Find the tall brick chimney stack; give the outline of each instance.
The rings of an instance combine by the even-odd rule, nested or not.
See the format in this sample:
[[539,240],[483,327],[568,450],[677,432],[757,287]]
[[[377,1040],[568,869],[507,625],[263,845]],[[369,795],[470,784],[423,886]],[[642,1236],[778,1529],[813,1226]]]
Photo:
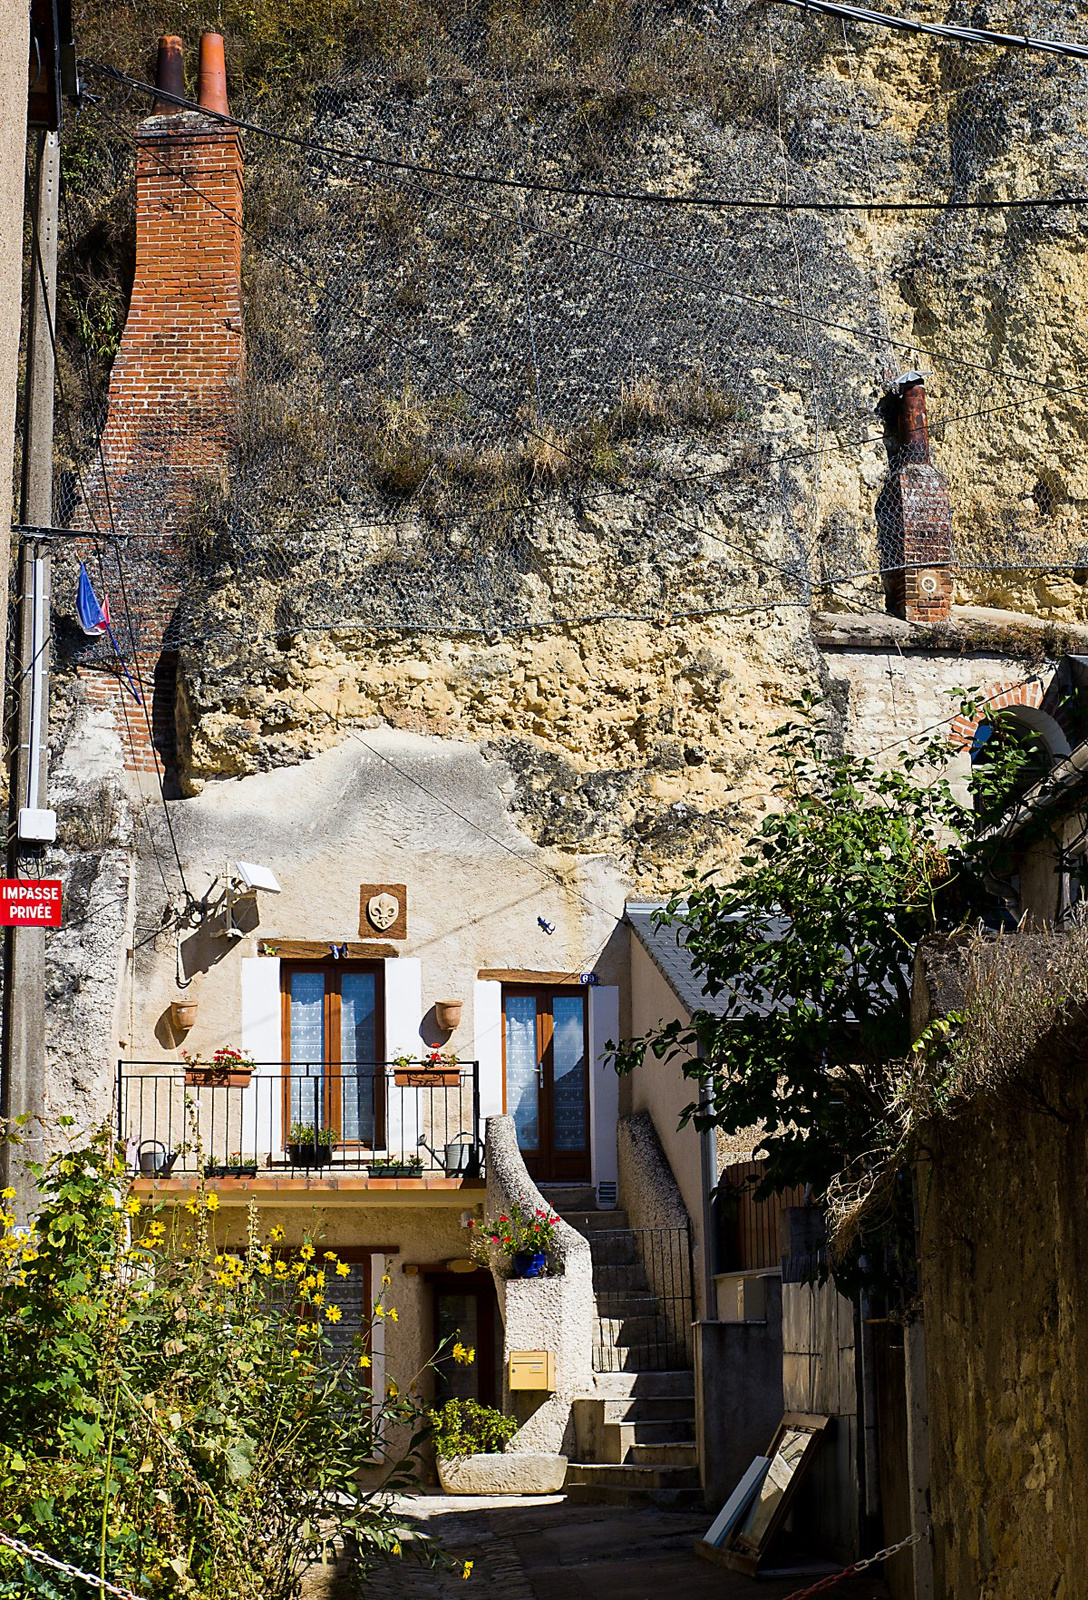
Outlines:
[[168,35],[159,42],[155,102],[136,132],[136,267],[128,316],[110,380],[100,463],[84,474],[85,496],[72,525],[123,536],[105,555],[91,539],[70,553],[96,563],[103,585],[112,592],[115,631],[153,710],[150,727],[132,703],[107,654],[97,666],[86,660],[79,672],[89,698],[114,707],[115,720],[126,742],[126,766],[169,775],[175,761],[174,708],[179,602],[191,587],[183,544],[184,518],[201,481],[227,466],[244,351],[241,270],[243,155],[240,132],[217,118],[228,114],[223,38],[215,33],[201,37],[197,111],[176,105],[186,97],[182,40]]
[[[128,316],[111,376],[103,444],[114,518],[119,531],[133,535],[168,532],[178,526],[199,478],[226,462],[243,354],[241,239],[243,192],[242,146],[239,130],[200,112],[186,110],[160,96],[137,132],[136,201],[136,268]],[[201,38],[198,103],[212,113],[228,114],[223,39],[207,33]],[[182,40],[168,35],[160,41],[156,87],[167,94],[184,98]]]
[[934,622],[948,619],[951,605],[951,515],[947,484],[931,463],[924,376],[912,370],[899,377],[891,388],[896,404],[897,445],[888,479],[878,501],[877,514],[886,558],[889,608],[911,621]]

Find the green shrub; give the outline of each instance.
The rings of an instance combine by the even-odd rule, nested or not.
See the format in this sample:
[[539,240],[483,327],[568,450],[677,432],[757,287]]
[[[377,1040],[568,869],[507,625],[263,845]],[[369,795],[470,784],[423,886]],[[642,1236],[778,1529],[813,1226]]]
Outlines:
[[500,1452],[517,1431],[519,1424],[496,1409],[473,1400],[452,1398],[425,1415],[432,1431],[432,1441],[439,1457],[449,1459],[484,1453]]
[[[263,1243],[254,1207],[243,1241],[216,1238],[218,1195],[197,1190],[185,1203],[169,1208],[128,1195],[123,1151],[105,1127],[88,1144],[56,1155],[37,1176],[40,1209],[30,1232],[17,1229],[5,1190],[0,1205],[0,1496],[4,1531],[153,1600],[295,1600],[304,1569],[331,1544],[353,1551],[359,1568],[410,1545],[391,1496],[419,1480],[413,1450],[423,1437],[417,1403],[393,1393],[376,1404],[363,1337],[335,1347],[329,1333],[341,1317],[334,1286],[348,1269],[307,1240],[290,1259]],[[36,1593],[60,1600],[77,1592],[0,1550],[0,1600]],[[415,1435],[405,1459],[392,1459],[381,1490],[360,1491],[359,1466],[385,1460],[384,1437],[407,1424]],[[412,1538],[413,1553],[432,1558],[434,1548]]]

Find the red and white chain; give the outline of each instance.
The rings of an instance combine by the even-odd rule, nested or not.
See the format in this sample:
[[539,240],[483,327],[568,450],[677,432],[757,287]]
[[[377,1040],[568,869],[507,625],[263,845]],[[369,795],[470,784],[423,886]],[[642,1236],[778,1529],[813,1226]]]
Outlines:
[[126,1587],[114,1584],[104,1578],[88,1574],[72,1564],[60,1560],[32,1547],[24,1542],[0,1531],[0,1544],[10,1549],[27,1560],[44,1565],[66,1575],[79,1578],[94,1590],[105,1591],[121,1600],[144,1600]]
[[862,1559],[839,1572],[822,1579],[813,1585],[787,1596],[785,1600],[805,1600],[832,1587],[848,1577],[856,1574],[871,1566],[886,1560],[905,1549],[921,1542],[928,1536],[924,1533],[916,1533],[887,1548],[867,1558]]

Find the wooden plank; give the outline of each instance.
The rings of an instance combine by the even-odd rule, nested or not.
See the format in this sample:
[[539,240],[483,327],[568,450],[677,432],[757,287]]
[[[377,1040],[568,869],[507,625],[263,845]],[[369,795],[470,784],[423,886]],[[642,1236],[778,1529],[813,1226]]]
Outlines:
[[[262,954],[275,955],[285,960],[330,960],[333,941],[285,940],[261,940],[259,948]],[[386,943],[344,941],[335,943],[338,950],[346,948],[348,960],[374,960],[397,956],[398,952],[394,946]]]
[[580,985],[580,972],[534,971],[526,969],[480,969],[477,974],[478,980],[489,981],[496,981],[507,984],[519,984],[535,986],[555,986]]

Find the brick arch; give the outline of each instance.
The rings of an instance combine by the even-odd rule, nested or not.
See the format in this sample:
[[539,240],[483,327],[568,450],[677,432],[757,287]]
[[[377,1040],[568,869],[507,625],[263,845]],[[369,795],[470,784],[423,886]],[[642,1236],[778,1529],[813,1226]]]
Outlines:
[[1053,758],[1058,759],[1068,755],[1071,748],[1063,722],[1062,710],[1050,688],[1045,690],[1041,679],[1035,678],[1026,682],[1007,680],[990,683],[981,692],[981,709],[974,718],[958,715],[951,721],[950,740],[959,748],[969,748],[980,725],[988,714],[1006,712],[1015,720],[1039,734]]

